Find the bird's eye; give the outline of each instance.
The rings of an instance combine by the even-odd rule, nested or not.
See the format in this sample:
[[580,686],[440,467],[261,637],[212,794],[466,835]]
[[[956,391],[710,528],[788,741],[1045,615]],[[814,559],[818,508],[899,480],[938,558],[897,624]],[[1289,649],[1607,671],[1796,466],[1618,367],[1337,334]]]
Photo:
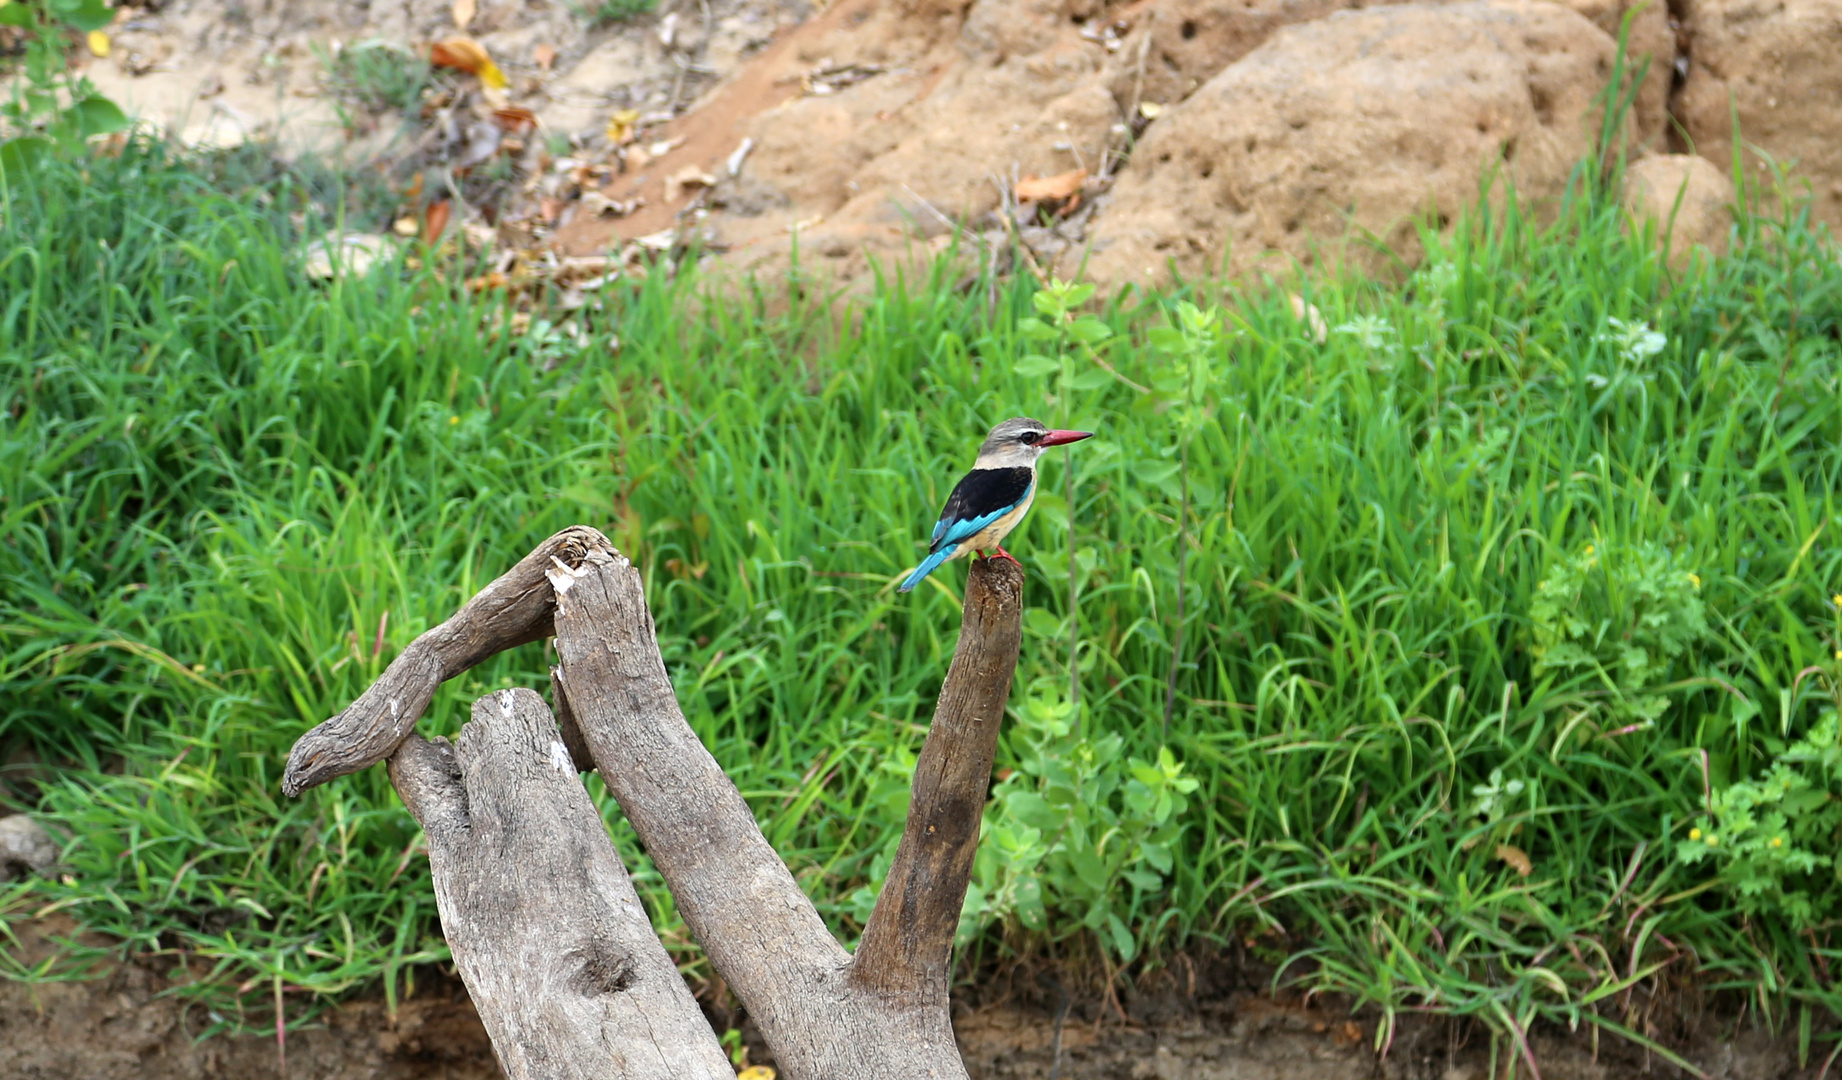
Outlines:
[[1043,432],[1025,431],[1019,436],[1020,440],[1027,445],[1035,445],[1043,436]]

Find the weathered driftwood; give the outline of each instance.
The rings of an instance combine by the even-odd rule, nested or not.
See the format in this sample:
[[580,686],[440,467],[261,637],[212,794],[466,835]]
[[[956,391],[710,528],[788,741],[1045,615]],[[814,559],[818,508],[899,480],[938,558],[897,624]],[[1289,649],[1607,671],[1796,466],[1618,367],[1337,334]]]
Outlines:
[[[450,637],[427,647],[425,666],[447,678],[461,671],[448,658],[465,656],[470,664],[554,628],[561,667],[553,672],[560,730],[538,726],[553,744],[537,759],[545,785],[567,787],[587,803],[573,770],[596,766],[673,893],[677,908],[721,975],[751,1012],[788,1080],[965,1077],[946,1009],[951,946],[970,873],[995,747],[1020,645],[1022,572],[1011,562],[976,562],[969,573],[961,637],[918,763],[909,817],[894,865],[855,958],[838,944],[759,829],[747,804],[684,720],[664,667],[639,575],[599,533],[581,527],[556,535],[492,586],[501,597],[467,622],[480,597],[427,639],[461,623],[467,646],[458,650]],[[573,826],[551,825],[520,832],[524,845],[549,851],[521,862],[461,867],[437,878],[444,929],[471,934],[473,959],[460,967],[484,1017],[492,1009],[520,1019],[487,1020],[503,1062],[513,1057],[501,1039],[528,1046],[538,1013],[559,1023],[602,1027],[579,1038],[628,1044],[606,1023],[541,1004],[559,984],[539,967],[512,961],[529,943],[515,935],[490,938],[478,924],[505,907],[504,893],[466,883],[476,876],[567,875],[586,849]],[[355,768],[380,744],[397,745],[409,732],[400,710],[385,715],[375,686],[350,709],[303,737],[290,757],[290,793]],[[531,891],[520,911],[551,903],[542,925],[553,937],[579,943],[612,939],[585,914],[561,902],[579,883]],[[532,755],[483,736],[477,750],[463,731],[459,775],[444,765],[449,791],[500,753]],[[435,761],[441,746],[415,740],[393,760],[392,774],[406,800],[431,798],[406,786],[405,763]],[[532,571],[548,576],[541,600],[529,584]],[[457,792],[448,798],[466,814],[479,815]],[[357,739],[365,750],[343,750],[339,738]],[[584,958],[596,955],[588,944],[571,944]],[[520,765],[507,776],[530,777],[530,766]],[[702,1024],[694,1004],[678,1006]],[[501,633],[496,648],[482,626]],[[431,860],[438,843],[430,827]]]
[[551,636],[554,594],[544,574],[555,559],[573,563],[592,547],[607,548],[607,539],[591,527],[573,526],[551,536],[505,574],[491,582],[445,622],[419,636],[390,663],[381,677],[345,710],[308,731],[292,748],[282,781],[283,793],[294,797],[309,788],[384,760],[408,737],[442,681],[454,677],[502,651]]
[[975,562],[970,573],[962,634],[917,771],[909,818],[896,860],[856,959],[843,951],[760,831],[747,805],[683,718],[662,662],[639,574],[613,550],[591,552],[576,571],[553,570],[559,596],[555,621],[563,687],[601,775],[672,891],[678,910],[720,974],[749,1010],[786,1074],[794,1078],[964,1077],[946,1006],[951,946],[970,873],[995,745],[1020,643],[1022,572],[1011,562]]
[[509,1080],[568,1078],[686,1078],[732,1080],[735,1072],[653,929],[541,698],[528,689],[498,691],[477,701],[455,744],[411,736],[389,760],[391,781],[426,832],[436,899],[447,942]]

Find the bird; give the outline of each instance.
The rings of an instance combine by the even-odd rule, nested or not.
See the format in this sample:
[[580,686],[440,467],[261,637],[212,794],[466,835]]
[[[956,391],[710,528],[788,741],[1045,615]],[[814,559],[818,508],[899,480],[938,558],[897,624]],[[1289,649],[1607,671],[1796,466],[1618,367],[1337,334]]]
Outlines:
[[1091,438],[1093,432],[1051,429],[1037,420],[1017,416],[995,425],[981,445],[972,469],[955,485],[932,532],[929,554],[898,588],[898,592],[909,592],[939,566],[966,551],[1017,561],[1002,546],[1002,540],[1019,524],[1031,506],[1036,490],[1037,462],[1045,449]]

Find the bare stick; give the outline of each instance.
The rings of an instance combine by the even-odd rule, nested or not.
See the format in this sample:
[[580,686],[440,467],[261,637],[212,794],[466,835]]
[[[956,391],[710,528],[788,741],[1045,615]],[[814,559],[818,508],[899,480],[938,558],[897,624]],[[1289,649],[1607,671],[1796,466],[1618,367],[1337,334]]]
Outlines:
[[965,595],[961,633],[914,776],[908,820],[892,866],[853,962],[852,982],[886,998],[923,1000],[944,1007],[949,984],[951,949],[971,872],[998,737],[1020,649],[1023,573],[1012,561],[987,559],[972,563]]
[[571,762],[549,711],[534,691],[503,690],[478,700],[455,746],[412,736],[390,760],[391,780],[427,834],[437,904],[448,945],[509,1080],[596,1078],[731,1080],[734,1070],[652,926]]
[[544,575],[554,559],[574,566],[588,550],[612,550],[606,538],[590,527],[573,526],[550,537],[505,574],[491,582],[447,621],[417,637],[387,668],[381,677],[345,710],[308,731],[293,746],[282,781],[282,792],[291,797],[333,778],[358,771],[389,757],[411,732],[441,683],[509,648],[551,636],[554,593]]

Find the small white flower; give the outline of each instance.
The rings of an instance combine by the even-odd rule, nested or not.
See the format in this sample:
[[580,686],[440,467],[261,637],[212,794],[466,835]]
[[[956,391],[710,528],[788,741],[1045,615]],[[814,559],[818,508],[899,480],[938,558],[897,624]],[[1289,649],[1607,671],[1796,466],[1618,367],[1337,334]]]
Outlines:
[[1617,348],[1622,359],[1628,363],[1636,364],[1658,354],[1666,347],[1668,340],[1665,334],[1650,328],[1647,322],[1628,323],[1615,317],[1607,317],[1608,329],[1595,336],[1596,341],[1612,345]]
[[1393,349],[1387,338],[1394,333],[1393,328],[1381,317],[1370,315],[1362,315],[1334,328],[1334,333],[1354,335],[1362,347],[1371,350]]

